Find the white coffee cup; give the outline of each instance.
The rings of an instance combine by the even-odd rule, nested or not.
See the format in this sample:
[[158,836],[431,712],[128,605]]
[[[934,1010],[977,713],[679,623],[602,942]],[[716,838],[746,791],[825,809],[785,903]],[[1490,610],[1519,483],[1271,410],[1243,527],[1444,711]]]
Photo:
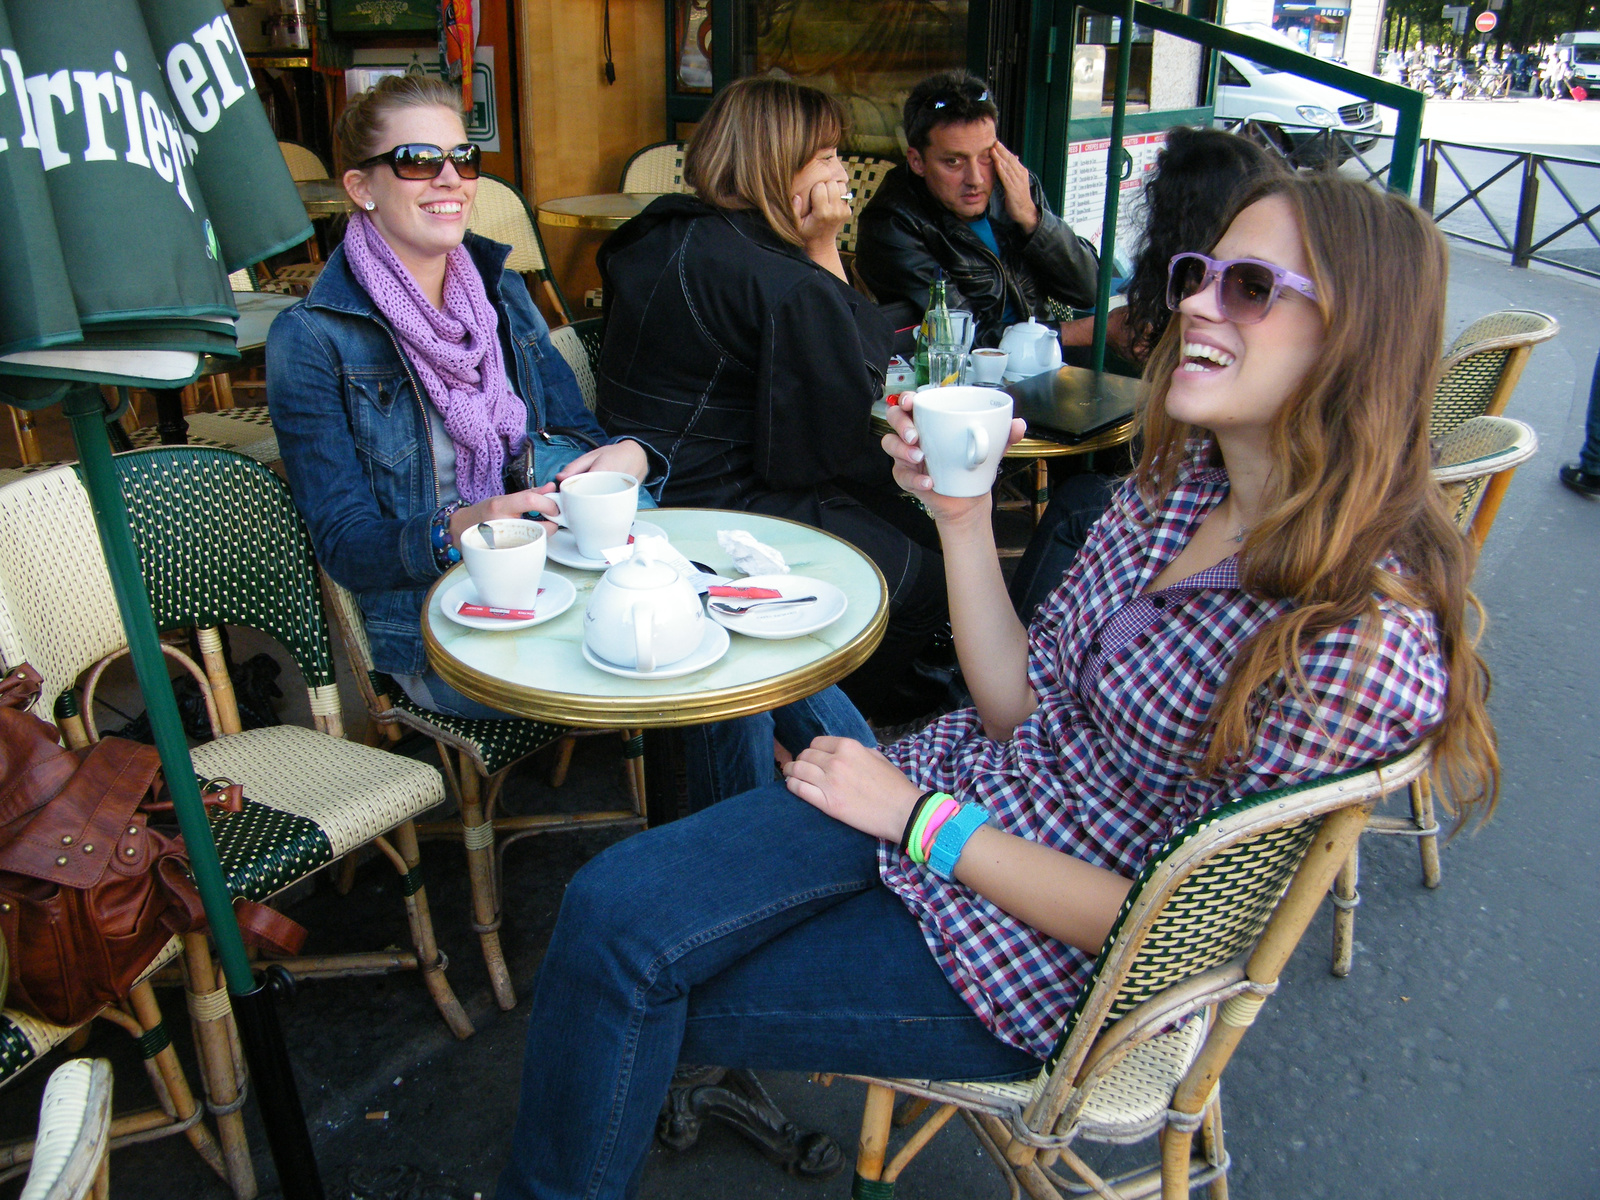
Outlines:
[[638,510],[638,480],[631,475],[609,471],[590,471],[568,478],[551,497],[556,501],[559,512],[557,523],[570,529],[576,539],[579,551],[586,558],[603,559],[606,551],[626,544]]
[[968,360],[969,365],[970,383],[981,385],[1000,386],[1009,357],[1006,351],[995,348],[976,348],[970,352]]
[[1009,394],[990,388],[967,386],[954,386],[917,392],[911,412],[925,459],[923,466],[933,481],[933,490],[942,496],[963,497],[981,496],[991,488],[1007,444],[1013,403]]
[[497,608],[534,609],[540,581],[545,566],[547,545],[543,527],[535,521],[519,518],[500,518],[488,522],[493,534],[494,546],[490,547],[476,525],[470,526],[461,534],[461,550],[466,567],[482,603]]

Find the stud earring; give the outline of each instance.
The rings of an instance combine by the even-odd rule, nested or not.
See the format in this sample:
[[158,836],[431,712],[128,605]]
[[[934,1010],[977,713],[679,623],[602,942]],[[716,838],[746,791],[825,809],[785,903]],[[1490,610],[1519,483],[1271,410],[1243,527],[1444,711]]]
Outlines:
[[369,200],[364,206],[367,211],[371,211],[375,209],[375,203]]

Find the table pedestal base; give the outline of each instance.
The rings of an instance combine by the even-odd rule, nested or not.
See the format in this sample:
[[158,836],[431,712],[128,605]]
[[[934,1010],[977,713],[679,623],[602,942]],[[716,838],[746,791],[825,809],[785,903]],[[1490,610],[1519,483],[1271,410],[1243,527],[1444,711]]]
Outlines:
[[697,1142],[704,1120],[713,1119],[723,1122],[757,1145],[766,1157],[794,1175],[806,1178],[830,1178],[842,1168],[844,1160],[838,1144],[825,1133],[804,1130],[787,1118],[775,1105],[754,1074],[748,1070],[679,1065],[656,1129],[661,1142],[676,1150],[686,1150]]

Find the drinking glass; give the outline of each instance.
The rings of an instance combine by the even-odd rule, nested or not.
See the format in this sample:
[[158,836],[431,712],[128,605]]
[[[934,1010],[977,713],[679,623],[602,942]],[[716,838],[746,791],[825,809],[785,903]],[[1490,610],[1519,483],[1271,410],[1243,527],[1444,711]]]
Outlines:
[[946,343],[936,342],[928,346],[929,383],[941,386],[960,383],[967,356],[959,342]]
[[962,354],[970,353],[975,337],[975,321],[972,313],[965,310],[949,310],[951,322],[951,340],[960,343]]

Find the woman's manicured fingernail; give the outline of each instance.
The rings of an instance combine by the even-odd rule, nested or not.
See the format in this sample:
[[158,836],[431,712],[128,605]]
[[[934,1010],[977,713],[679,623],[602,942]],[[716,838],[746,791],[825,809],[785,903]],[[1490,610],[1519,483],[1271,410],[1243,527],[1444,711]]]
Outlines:
[[910,456],[912,461],[915,463],[920,463],[924,461],[925,455],[921,450],[913,449]]

